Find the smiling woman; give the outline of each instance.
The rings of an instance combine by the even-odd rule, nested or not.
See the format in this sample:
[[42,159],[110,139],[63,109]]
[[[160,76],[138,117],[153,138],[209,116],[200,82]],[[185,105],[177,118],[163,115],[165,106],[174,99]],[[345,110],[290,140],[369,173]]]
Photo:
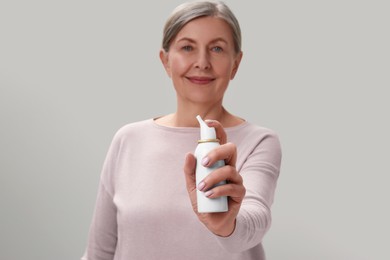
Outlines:
[[189,102],[202,104],[202,109],[214,108],[217,104],[221,107],[224,94],[226,90],[230,80],[234,78],[241,60],[242,53],[235,51],[233,39],[230,27],[224,20],[216,17],[202,17],[194,20],[185,25],[171,42],[169,51],[161,50],[160,56],[169,77],[171,77],[177,93],[178,101],[178,106],[184,106]]
[[[236,76],[242,57],[240,27],[231,10],[222,2],[202,2],[183,3],[173,11],[165,26],[160,59],[175,88],[177,99],[177,108],[174,113],[126,125],[119,130],[114,137],[103,167],[95,211],[91,226],[86,253],[82,259],[88,260],[99,259],[235,259],[266,259],[261,242],[271,223],[271,207],[281,162],[281,150],[277,135],[271,130],[253,124],[228,112],[223,105],[223,98],[230,81]],[[212,168],[216,162],[224,160],[225,165],[213,171],[196,185],[195,175],[196,160],[193,154],[199,138],[197,114],[207,119],[208,126],[216,129],[216,136],[221,145],[209,152],[201,161],[203,166]],[[204,192],[204,196],[213,199],[224,196],[228,197],[228,211],[217,213],[198,213],[196,191]],[[223,185],[215,185],[223,181],[228,181]]]

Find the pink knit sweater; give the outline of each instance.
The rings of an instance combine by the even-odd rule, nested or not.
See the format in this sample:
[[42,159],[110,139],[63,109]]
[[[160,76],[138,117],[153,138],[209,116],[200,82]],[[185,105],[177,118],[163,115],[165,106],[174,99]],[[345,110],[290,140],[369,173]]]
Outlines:
[[164,260],[219,259],[223,260],[234,259],[244,260],[249,259],[264,260],[265,256],[261,241],[271,225],[271,214],[270,209],[272,204],[281,162],[281,149],[277,135],[271,130],[246,122],[238,126],[225,129],[229,142],[236,143],[238,155],[237,169],[243,177],[246,194],[236,221],[236,228],[230,237],[219,237],[210,232],[197,218],[193,210],[187,193],[183,169],[185,153],[194,151],[199,137],[199,128],[177,128],[161,126],[150,119],[121,127],[114,137],[103,166],[94,215],[90,229],[87,247],[82,260],[149,260],[160,259]]

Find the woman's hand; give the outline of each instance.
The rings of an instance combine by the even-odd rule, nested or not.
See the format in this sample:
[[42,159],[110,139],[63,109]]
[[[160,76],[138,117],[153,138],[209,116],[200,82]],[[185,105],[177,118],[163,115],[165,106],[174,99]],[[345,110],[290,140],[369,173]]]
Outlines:
[[[228,196],[228,212],[216,213],[198,213],[197,207],[195,171],[196,165],[196,160],[193,154],[189,153],[186,156],[184,168],[187,188],[194,212],[196,213],[200,221],[212,232],[217,235],[226,237],[232,234],[235,228],[235,220],[246,192],[242,178],[237,171],[235,166],[237,155],[236,145],[227,142],[226,134],[222,126],[218,121],[210,120],[206,120],[207,125],[215,128],[217,137],[220,141],[221,145],[208,153],[208,155],[202,160],[203,166],[211,166],[219,160],[224,160],[226,165],[217,169],[207,176],[203,181],[199,183],[198,188],[202,191],[208,191],[204,194],[210,198],[214,198],[222,196]],[[211,188],[218,183],[225,180],[227,184]]]

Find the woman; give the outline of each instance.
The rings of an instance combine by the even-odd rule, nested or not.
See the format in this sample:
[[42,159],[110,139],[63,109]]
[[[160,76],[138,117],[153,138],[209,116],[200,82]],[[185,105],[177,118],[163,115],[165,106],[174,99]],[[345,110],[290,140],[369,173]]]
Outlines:
[[[177,96],[177,111],[172,114],[127,125],[120,129],[113,139],[103,167],[95,211],[90,231],[87,249],[83,259],[241,259],[266,259],[261,242],[271,223],[270,207],[272,203],[281,161],[281,151],[277,136],[270,130],[257,126],[229,113],[223,106],[223,97],[230,81],[234,78],[242,58],[240,29],[237,20],[227,6],[220,2],[192,2],[181,5],[174,10],[164,28],[163,42],[160,58],[168,75],[172,80]],[[202,159],[202,165],[209,166],[219,160],[225,160],[226,166],[214,171],[196,187],[195,180],[195,158],[193,152],[199,138],[199,126],[196,118],[198,114],[209,120],[208,125],[215,128],[222,145]],[[210,198],[228,196],[229,211],[222,213],[197,213],[196,189],[206,191]],[[221,180],[227,180],[228,184],[209,189]]]

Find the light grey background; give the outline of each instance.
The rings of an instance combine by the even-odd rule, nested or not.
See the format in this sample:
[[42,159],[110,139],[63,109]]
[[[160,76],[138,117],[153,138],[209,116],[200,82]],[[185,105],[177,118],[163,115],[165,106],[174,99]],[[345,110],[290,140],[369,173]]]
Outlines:
[[[390,64],[389,1],[368,0],[292,1],[227,1],[242,25],[244,58],[239,72],[227,93],[225,105],[232,112],[250,121],[276,130],[280,135],[284,154],[281,174],[273,208],[273,226],[264,241],[268,259],[319,260],[369,260],[390,259],[389,244],[390,224],[389,193],[389,110]],[[158,58],[163,23],[170,12],[180,1],[26,1],[1,0],[0,6],[0,259],[59,260],[79,259],[83,252],[94,205],[100,171],[108,146],[115,131],[124,124],[172,112],[175,108],[175,94]]]

